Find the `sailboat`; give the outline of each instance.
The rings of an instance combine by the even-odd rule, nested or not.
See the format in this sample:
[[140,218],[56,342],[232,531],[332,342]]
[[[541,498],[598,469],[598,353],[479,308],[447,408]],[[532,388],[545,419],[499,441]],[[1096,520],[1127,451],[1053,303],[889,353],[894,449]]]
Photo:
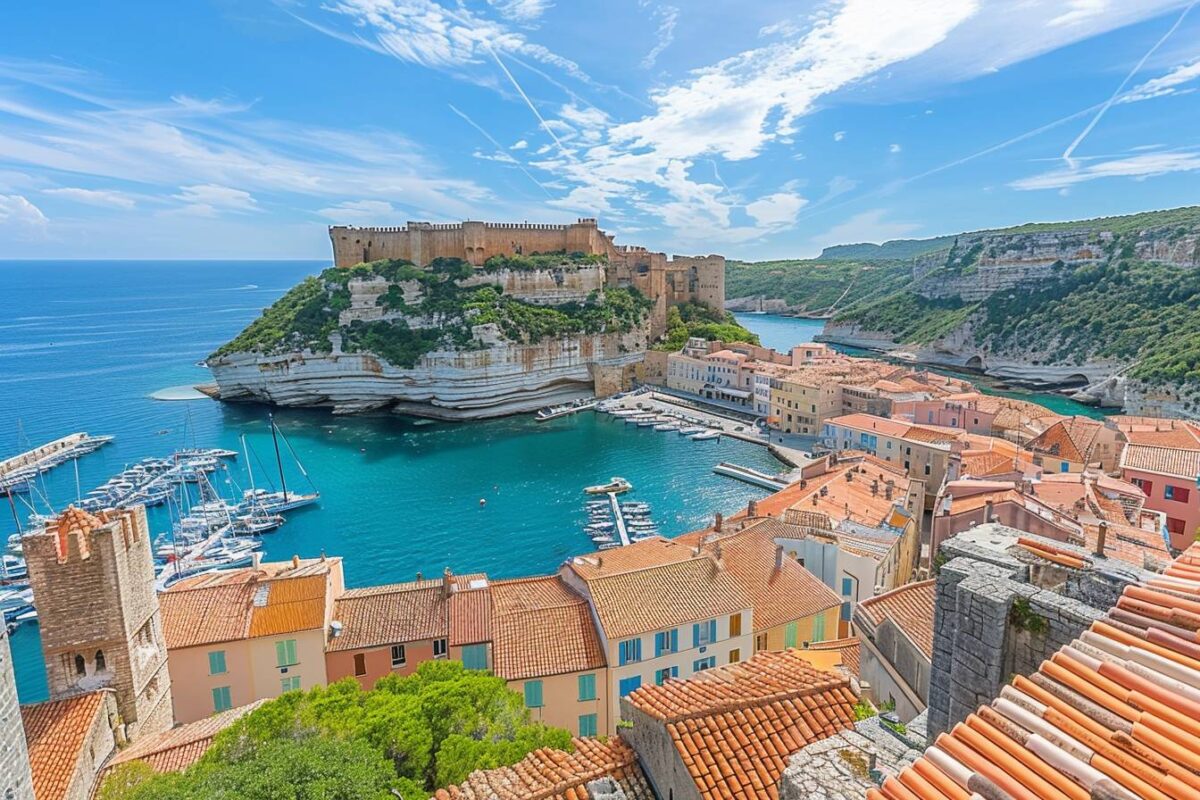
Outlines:
[[[271,491],[253,486],[253,477],[251,473],[251,488],[244,493],[244,500],[255,509],[267,514],[278,514],[314,504],[319,500],[320,494],[312,485],[311,479],[287,439],[278,428],[272,415],[268,416],[281,487],[282,491]],[[279,442],[280,438],[284,442],[301,473],[314,491],[307,493],[299,493],[288,490],[282,463]]]

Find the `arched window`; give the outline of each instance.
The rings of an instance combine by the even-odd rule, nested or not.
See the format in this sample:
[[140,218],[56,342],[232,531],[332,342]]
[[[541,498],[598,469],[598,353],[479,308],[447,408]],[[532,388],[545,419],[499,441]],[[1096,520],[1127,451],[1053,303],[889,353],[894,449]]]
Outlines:
[[86,675],[85,661],[82,655],[77,654],[74,658],[75,668],[77,675]]
[[106,668],[105,658],[102,650],[98,650],[95,655],[95,666],[97,672],[104,671]]

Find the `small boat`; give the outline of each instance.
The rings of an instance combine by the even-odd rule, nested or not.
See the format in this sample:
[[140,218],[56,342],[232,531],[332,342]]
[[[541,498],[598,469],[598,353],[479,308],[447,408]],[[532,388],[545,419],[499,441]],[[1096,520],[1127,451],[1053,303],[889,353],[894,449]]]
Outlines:
[[659,424],[654,426],[654,431],[666,432],[679,430],[679,424],[672,422]]
[[719,439],[721,435],[720,431],[710,429],[703,432],[695,434],[689,437],[692,441],[706,441],[715,439]]
[[626,492],[632,489],[632,484],[623,478],[614,475],[607,484],[585,487],[584,492],[588,494],[616,494]]
[[695,434],[704,432],[707,429],[702,426],[688,426],[686,427],[682,427],[677,431],[681,435],[690,436]]
[[661,424],[657,417],[648,417],[646,418],[641,418],[637,419],[636,423],[638,427],[652,427]]
[[621,510],[630,513],[646,512],[650,510],[649,504],[641,501],[628,501],[620,504]]
[[259,508],[268,512],[277,513],[288,511],[316,503],[320,497],[319,492],[307,493],[286,492],[286,498],[284,492],[270,492],[263,489],[247,490],[244,495],[246,500]]
[[3,563],[2,570],[0,570],[0,580],[11,582],[28,579],[28,571],[26,563],[23,558],[7,553],[1,556]]
[[592,542],[598,544],[614,542],[614,538],[610,535],[604,534],[598,534],[590,537]]
[[234,522],[234,528],[236,532],[254,535],[259,535],[276,529],[284,524],[285,519],[282,515],[274,514],[253,513],[248,515],[240,516]]

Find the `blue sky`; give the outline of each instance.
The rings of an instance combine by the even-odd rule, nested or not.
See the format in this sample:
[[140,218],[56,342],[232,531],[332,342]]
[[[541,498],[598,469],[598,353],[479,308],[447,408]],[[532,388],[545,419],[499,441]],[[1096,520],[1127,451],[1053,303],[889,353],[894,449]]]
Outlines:
[[0,26],[0,258],[326,258],[328,225],[476,219],[552,222],[593,215],[622,242],[682,253],[715,252],[748,259],[810,256],[829,244],[925,236],[1032,221],[1089,217],[1200,203],[1200,10],[1175,0],[845,0],[838,2],[582,0],[200,0],[185,3],[127,0],[104,3],[9,3]]

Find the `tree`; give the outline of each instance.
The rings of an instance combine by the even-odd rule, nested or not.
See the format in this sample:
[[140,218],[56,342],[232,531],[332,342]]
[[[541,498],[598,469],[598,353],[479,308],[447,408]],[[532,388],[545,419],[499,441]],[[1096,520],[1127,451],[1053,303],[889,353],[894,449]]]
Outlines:
[[179,775],[151,775],[138,763],[116,770],[103,786],[100,800],[197,800],[208,797],[277,800],[374,800],[396,790],[404,800],[426,797],[436,787],[462,782],[472,770],[508,766],[540,747],[571,748],[570,733],[531,721],[520,695],[509,690],[503,680],[482,671],[466,670],[459,661],[430,661],[408,676],[388,676],[364,692],[353,678],[305,692],[289,692],[246,715],[216,737],[212,747],[196,766]]

